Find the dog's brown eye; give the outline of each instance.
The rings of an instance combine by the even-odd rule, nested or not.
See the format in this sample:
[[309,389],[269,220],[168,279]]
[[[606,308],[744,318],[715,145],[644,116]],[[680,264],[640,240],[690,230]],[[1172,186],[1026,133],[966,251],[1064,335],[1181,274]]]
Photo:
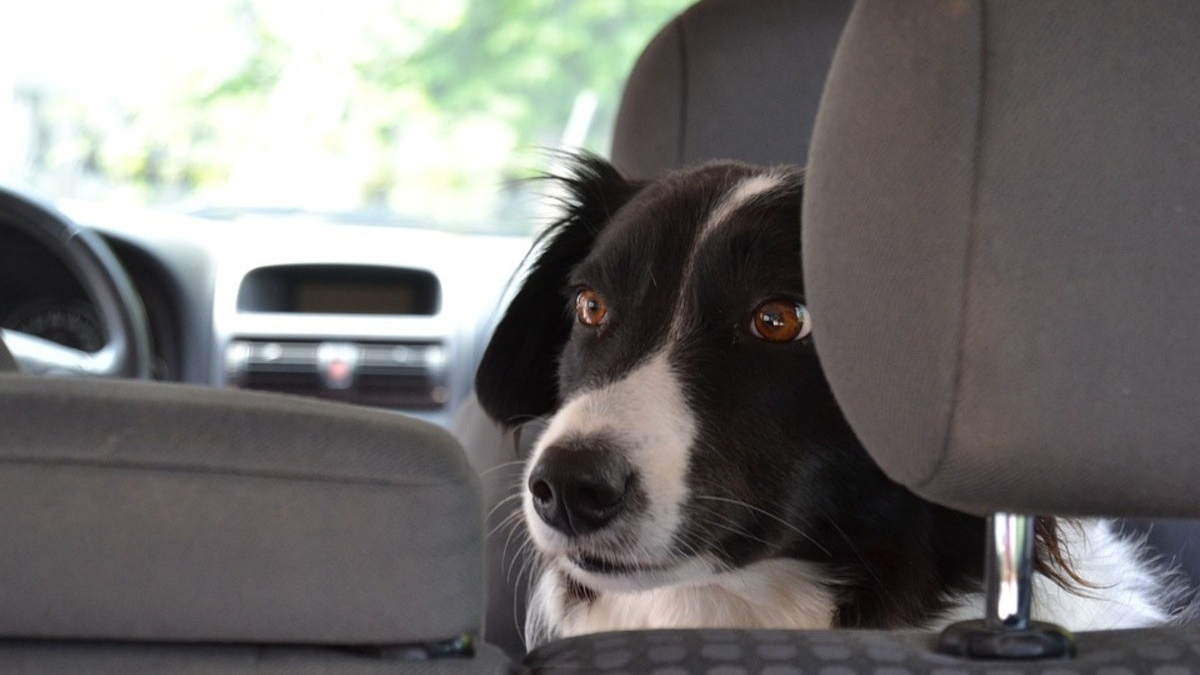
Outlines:
[[785,343],[801,339],[811,332],[811,322],[807,310],[803,304],[791,300],[778,298],[765,301],[754,309],[750,325],[750,331],[754,336],[773,343]]
[[576,295],[576,311],[579,322],[585,325],[593,327],[598,326],[603,322],[607,314],[607,307],[600,295],[591,289],[583,289]]

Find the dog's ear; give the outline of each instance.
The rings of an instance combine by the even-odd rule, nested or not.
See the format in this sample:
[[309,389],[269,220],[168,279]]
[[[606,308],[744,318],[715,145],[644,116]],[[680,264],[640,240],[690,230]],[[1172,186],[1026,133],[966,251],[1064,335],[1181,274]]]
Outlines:
[[640,189],[642,184],[627,180],[605,160],[590,154],[577,154],[570,159],[571,169],[563,175],[548,177],[565,188],[562,217],[552,224],[535,242],[536,259],[492,336],[476,374],[475,387],[480,404],[490,417],[506,426],[514,426],[530,418],[544,415],[554,410],[558,404],[557,366],[560,352],[570,334],[572,325],[563,293],[570,272],[590,251],[598,234],[616,211]]

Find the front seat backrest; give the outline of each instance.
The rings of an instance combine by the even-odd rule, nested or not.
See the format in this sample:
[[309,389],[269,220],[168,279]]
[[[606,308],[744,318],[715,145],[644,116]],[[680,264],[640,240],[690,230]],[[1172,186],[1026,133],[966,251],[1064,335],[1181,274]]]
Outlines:
[[978,514],[1002,511],[1183,517],[1200,515],[1198,439],[1200,435],[1200,95],[1200,5],[1188,1],[1106,2],[1071,0],[992,3],[943,0],[914,3],[867,1],[857,5],[830,75],[814,138],[803,222],[805,272],[817,343],[829,380],[853,427],[888,475],[932,500]]
[[0,564],[0,673],[254,672],[389,672],[454,673],[507,672],[509,664],[496,648],[470,641],[482,625],[482,521],[477,482],[457,444],[439,427],[392,413],[291,397],[146,382],[40,378],[3,374],[0,381],[0,530],[5,535]]

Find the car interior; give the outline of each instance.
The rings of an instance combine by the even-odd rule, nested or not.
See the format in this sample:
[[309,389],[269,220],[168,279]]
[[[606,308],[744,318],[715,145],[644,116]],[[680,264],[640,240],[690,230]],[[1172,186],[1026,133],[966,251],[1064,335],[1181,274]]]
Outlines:
[[[522,457],[538,434],[537,419],[507,436],[483,416],[470,392],[470,367],[486,342],[487,325],[453,323],[456,308],[499,304],[530,239],[413,234],[413,252],[381,251],[370,232],[348,235],[317,262],[292,251],[268,228],[214,251],[195,244],[78,225],[51,206],[16,192],[0,192],[4,287],[41,283],[38,270],[65,268],[77,284],[63,293],[89,299],[104,329],[98,344],[67,347],[13,328],[0,329],[0,563],[0,671],[15,673],[478,673],[715,675],[820,673],[1185,673],[1200,669],[1200,636],[1183,596],[1176,626],[1072,634],[1029,621],[1032,514],[1115,517],[1195,586],[1200,583],[1200,463],[1195,460],[1200,384],[1200,228],[1199,9],[1189,2],[786,0],[700,0],[664,26],[643,51],[625,86],[610,148],[614,165],[633,178],[717,157],[808,166],[802,229],[805,276],[822,365],[849,422],[889,477],[929,500],[991,519],[987,613],[941,634],[921,631],[656,630],[580,636],[525,652],[520,633],[527,565],[505,529]],[[460,281],[423,251],[477,261],[478,277]],[[147,325],[142,306],[182,303],[179,325]],[[327,302],[355,303],[316,325],[270,315],[305,314]],[[189,351],[190,323],[214,326],[214,343]],[[377,386],[342,387],[347,364]],[[129,277],[153,280],[161,295],[134,294]],[[175,382],[149,381],[164,370],[198,375]],[[350,341],[322,338],[353,323]],[[220,253],[218,269],[188,262]]]

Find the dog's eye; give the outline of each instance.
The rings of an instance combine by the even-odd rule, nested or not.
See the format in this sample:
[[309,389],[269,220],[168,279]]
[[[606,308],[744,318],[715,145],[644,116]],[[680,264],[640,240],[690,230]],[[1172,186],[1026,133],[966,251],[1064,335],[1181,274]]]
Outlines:
[[754,336],[772,343],[785,343],[801,339],[811,332],[811,320],[806,308],[803,304],[787,299],[777,298],[763,302],[754,309],[750,323],[750,331]]
[[599,326],[604,320],[607,314],[607,306],[598,293],[591,289],[581,289],[576,296],[576,311],[578,322],[591,327]]

